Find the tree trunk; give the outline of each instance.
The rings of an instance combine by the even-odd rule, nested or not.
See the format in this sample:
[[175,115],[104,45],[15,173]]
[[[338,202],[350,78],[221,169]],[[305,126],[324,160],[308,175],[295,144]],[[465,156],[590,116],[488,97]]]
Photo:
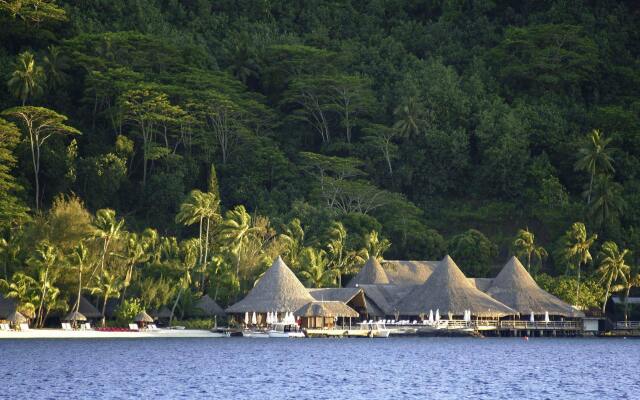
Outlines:
[[206,232],[205,245],[204,262],[202,267],[201,284],[201,288],[204,290],[205,279],[206,267],[208,260],[209,239],[210,225],[210,218],[207,218]]
[[183,288],[180,288],[180,289],[171,310],[171,315],[169,323],[169,326],[171,326],[174,316],[175,311],[183,290]]
[[579,305],[579,301],[580,285],[580,279],[581,265],[579,262],[577,269],[577,284],[576,301],[576,305]]
[[82,268],[80,268],[79,275],[79,282],[77,296],[76,305],[75,303],[74,310],[75,312],[79,312],[79,308],[81,292],[82,284]]
[[612,278],[611,276],[608,282],[607,289],[606,291],[602,309],[603,316],[605,314],[607,301],[609,296],[610,288],[612,280]]
[[625,297],[624,314],[625,322],[629,321],[628,320],[628,299],[631,286],[631,285],[627,284],[629,285],[626,287]]
[[105,311],[106,313],[106,307],[108,299],[108,293],[105,293],[104,300],[102,308],[102,319],[101,323],[102,327],[105,327],[106,325],[106,316]]
[[587,204],[589,205],[591,201],[592,191],[593,182],[594,178],[595,171],[592,171],[590,179],[589,189],[588,194]]

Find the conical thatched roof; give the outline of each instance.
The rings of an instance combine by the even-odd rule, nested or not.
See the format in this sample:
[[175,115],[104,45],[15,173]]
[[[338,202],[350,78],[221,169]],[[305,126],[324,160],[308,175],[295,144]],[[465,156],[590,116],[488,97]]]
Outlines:
[[294,313],[295,316],[304,317],[357,317],[360,315],[356,311],[342,302],[338,301],[314,301],[306,304],[296,311]]
[[17,301],[12,298],[5,298],[0,292],[0,319],[5,319],[14,312],[16,311],[17,307]]
[[140,322],[153,323],[154,321],[152,317],[148,315],[145,311],[141,311],[134,317],[134,321],[136,322]]
[[227,314],[224,311],[209,295],[205,295],[197,301],[195,305],[196,309],[194,313],[196,317],[197,316],[204,316],[208,317],[219,316],[223,316]]
[[366,284],[389,284],[390,282],[384,270],[380,264],[375,257],[370,257],[362,268],[355,277],[352,278],[346,287],[355,287],[359,285]]
[[257,313],[276,312],[291,312],[295,311],[307,303],[314,301],[314,299],[308,292],[303,285],[279,256],[243,300],[229,307],[226,311],[230,313],[259,312]]
[[573,317],[584,316],[581,312],[574,310],[572,306],[564,302],[540,288],[528,272],[516,257],[512,257],[505,265],[494,280],[486,293],[492,297],[517,311],[521,314],[528,315],[532,313],[537,314],[543,314],[547,312],[551,315],[556,315],[568,317]]
[[[92,319],[102,318],[102,314],[94,305],[83,296],[81,296],[80,299],[79,312],[87,318]],[[70,303],[72,308],[75,303],[75,299]]]
[[416,287],[407,294],[396,306],[401,315],[411,315],[428,314],[430,310],[439,310],[441,315],[451,314],[456,315],[463,315],[465,310],[471,310],[472,315],[482,317],[497,317],[507,315],[516,314],[516,311],[501,303],[475,288],[468,280],[448,254],[439,264],[430,277],[425,283]]
[[156,317],[162,319],[166,319],[171,318],[172,312],[171,314],[171,310],[168,307],[164,306],[156,313]]
[[72,311],[63,318],[63,321],[85,321],[87,320],[86,316],[81,313],[76,311]]

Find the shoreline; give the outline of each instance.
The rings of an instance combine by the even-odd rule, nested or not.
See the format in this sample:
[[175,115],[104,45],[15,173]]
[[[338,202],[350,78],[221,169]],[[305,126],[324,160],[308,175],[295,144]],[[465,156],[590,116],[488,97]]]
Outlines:
[[7,339],[111,339],[115,338],[138,339],[165,338],[221,338],[220,334],[205,330],[187,329],[183,330],[171,329],[161,329],[150,331],[124,331],[120,332],[104,331],[86,330],[68,331],[56,329],[31,329],[27,331],[0,331],[0,340]]

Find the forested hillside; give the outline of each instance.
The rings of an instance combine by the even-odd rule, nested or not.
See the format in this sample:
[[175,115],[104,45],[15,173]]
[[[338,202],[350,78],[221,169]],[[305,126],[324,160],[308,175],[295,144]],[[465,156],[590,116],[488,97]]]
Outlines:
[[[438,259],[449,252],[470,276],[491,276],[513,251],[523,256],[529,267],[553,275],[592,275],[613,244],[631,250],[625,262],[636,265],[640,257],[640,13],[636,1],[431,1],[371,0],[367,1],[43,0],[0,0],[0,181],[1,277],[17,291],[23,270],[39,291],[35,309],[49,294],[36,271],[65,270],[53,284],[65,297],[79,289],[104,298],[134,296],[152,308],[179,301],[184,292],[208,292],[223,302],[249,287],[278,252],[309,285],[337,285],[368,254],[383,255],[389,259]],[[161,286],[168,278],[181,282],[178,292],[167,289],[166,299],[156,299],[144,287]]]

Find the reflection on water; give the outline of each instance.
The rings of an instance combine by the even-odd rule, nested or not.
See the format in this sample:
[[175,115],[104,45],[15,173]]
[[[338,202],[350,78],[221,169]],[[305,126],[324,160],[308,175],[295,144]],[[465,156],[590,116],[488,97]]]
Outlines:
[[565,339],[537,338],[526,341],[516,338],[469,339],[457,338],[327,339],[263,339],[230,338],[224,339],[84,340],[0,341],[0,398],[148,398],[154,396],[165,398],[226,398],[249,399],[292,398],[348,399],[433,398],[453,399],[466,398],[515,399],[520,398],[570,398],[583,399],[638,398],[640,391],[640,340],[604,339]]

